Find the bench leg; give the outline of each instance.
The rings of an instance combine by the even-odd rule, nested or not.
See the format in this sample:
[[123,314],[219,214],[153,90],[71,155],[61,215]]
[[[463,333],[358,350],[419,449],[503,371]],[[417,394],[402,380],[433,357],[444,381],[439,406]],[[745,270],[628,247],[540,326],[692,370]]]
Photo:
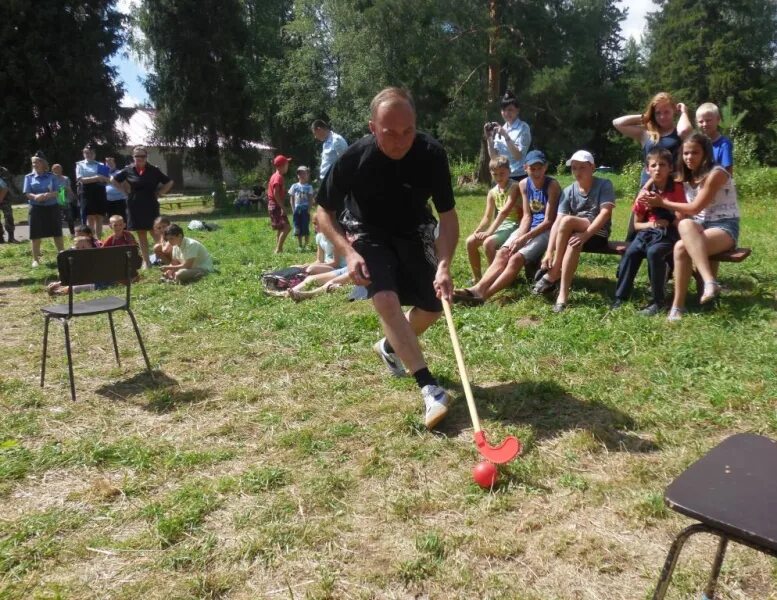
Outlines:
[[[699,533],[708,533],[718,536],[718,533],[705,525],[698,523],[688,527],[680,532],[676,537],[671,546],[668,553],[657,585],[653,595],[653,600],[663,600],[665,596],[681,551],[686,541],[693,535]],[[720,567],[718,565],[718,573]]]

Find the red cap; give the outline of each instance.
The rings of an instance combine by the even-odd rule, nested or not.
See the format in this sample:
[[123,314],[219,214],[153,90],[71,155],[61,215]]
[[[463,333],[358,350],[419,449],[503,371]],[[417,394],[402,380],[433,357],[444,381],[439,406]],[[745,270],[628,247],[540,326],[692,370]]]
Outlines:
[[275,167],[279,167],[287,163],[292,161],[292,157],[287,157],[283,155],[277,155],[273,160],[273,164]]

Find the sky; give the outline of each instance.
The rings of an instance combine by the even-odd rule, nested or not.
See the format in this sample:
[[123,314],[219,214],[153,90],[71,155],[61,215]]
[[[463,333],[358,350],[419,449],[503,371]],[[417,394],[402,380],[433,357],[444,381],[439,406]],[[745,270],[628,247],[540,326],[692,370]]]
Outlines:
[[[112,64],[117,68],[119,78],[125,87],[125,94],[122,102],[122,106],[134,106],[148,102],[148,95],[141,81],[147,72],[143,65],[125,49],[113,59]],[[639,41],[644,28],[646,14],[656,8],[651,0],[619,0],[618,5],[622,8],[628,8],[628,17],[622,24],[622,34],[625,40],[632,36]],[[133,0],[118,0],[117,7],[123,12],[130,12]]]

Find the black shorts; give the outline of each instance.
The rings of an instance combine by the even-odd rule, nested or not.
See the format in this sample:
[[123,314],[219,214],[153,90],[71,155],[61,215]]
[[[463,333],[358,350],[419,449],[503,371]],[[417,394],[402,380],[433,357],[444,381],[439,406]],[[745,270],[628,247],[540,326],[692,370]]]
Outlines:
[[599,252],[607,250],[609,242],[608,238],[604,237],[600,235],[594,235],[582,246],[582,251],[589,252]]
[[442,312],[442,304],[436,296],[433,284],[437,270],[437,260],[434,241],[434,222],[431,227],[425,228],[423,232],[408,238],[372,233],[361,233],[353,243],[353,247],[364,259],[368,268],[371,282],[367,289],[369,298],[382,291],[392,291],[397,293],[401,305],[414,306],[429,312]]

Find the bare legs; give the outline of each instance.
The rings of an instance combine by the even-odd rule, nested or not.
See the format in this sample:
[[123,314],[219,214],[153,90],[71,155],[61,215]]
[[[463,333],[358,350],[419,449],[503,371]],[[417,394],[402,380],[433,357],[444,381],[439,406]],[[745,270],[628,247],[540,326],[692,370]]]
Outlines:
[[488,264],[492,264],[499,248],[499,242],[495,235],[490,236],[484,240],[477,238],[474,233],[468,237],[466,241],[467,252],[474,280],[476,281],[480,280],[482,276],[481,261],[479,250],[480,246],[483,246]]
[[285,222],[281,230],[277,230],[276,239],[276,247],[274,251],[277,254],[281,253],[282,251],[285,240],[289,234],[290,230],[290,226],[288,222]]
[[572,280],[576,271],[582,246],[570,246],[569,242],[573,235],[586,231],[591,223],[587,219],[568,215],[561,216],[555,240],[554,258],[551,268],[545,277],[550,281],[554,282],[560,280],[560,290],[555,304],[566,304],[567,302]]
[[134,233],[137,233],[139,246],[143,262],[143,268],[150,268],[149,252],[148,237],[148,230],[138,230]]
[[373,296],[373,304],[380,317],[388,341],[405,366],[411,374],[425,367],[426,363],[420,348],[418,337],[440,317],[441,313],[424,311],[416,307],[411,308],[407,314],[403,314],[397,293],[389,291],[380,291]]
[[525,260],[522,254],[516,253],[511,255],[508,248],[503,247],[499,249],[486,272],[480,280],[473,286],[469,290],[477,297],[487,299],[513,283],[525,264]]
[[[40,262],[41,258],[41,239],[32,239],[31,241],[32,253],[33,261]],[[56,248],[58,252],[62,252],[64,248],[63,236],[57,236],[53,238]]]
[[87,215],[87,224],[98,239],[100,239],[102,235],[103,219],[102,215],[95,214]]
[[684,309],[687,296],[687,290],[692,274],[693,264],[697,268],[705,283],[715,281],[716,271],[708,257],[726,251],[734,246],[734,241],[724,230],[715,228],[704,230],[702,226],[690,219],[684,219],[677,224],[681,239],[674,247],[674,269],[675,287],[673,303],[673,309]]

